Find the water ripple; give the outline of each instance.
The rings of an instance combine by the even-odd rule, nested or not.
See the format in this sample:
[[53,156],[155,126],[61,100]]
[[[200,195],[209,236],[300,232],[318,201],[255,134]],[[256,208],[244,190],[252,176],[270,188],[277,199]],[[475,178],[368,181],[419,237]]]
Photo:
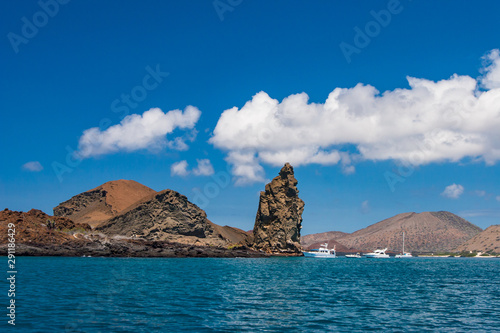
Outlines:
[[65,331],[70,332],[323,332],[500,332],[500,260],[482,260],[462,258],[387,260],[352,259],[318,260],[302,258],[240,259],[194,258],[171,259],[97,258],[20,258],[16,326],[23,332]]

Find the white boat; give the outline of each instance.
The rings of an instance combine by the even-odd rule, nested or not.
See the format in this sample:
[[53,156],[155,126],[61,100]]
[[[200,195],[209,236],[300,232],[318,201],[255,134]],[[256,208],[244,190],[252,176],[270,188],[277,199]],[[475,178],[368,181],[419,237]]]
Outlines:
[[328,249],[328,243],[326,243],[321,245],[319,249],[315,249],[308,251],[302,251],[302,252],[305,257],[322,258],[336,258],[336,254],[335,247],[332,249]]
[[405,252],[404,250],[405,234],[403,231],[403,244],[402,253],[395,256],[395,258],[409,258],[413,257],[411,253],[409,252]]
[[369,258],[389,258],[390,256],[384,252],[388,251],[387,250],[387,248],[383,249],[377,249],[373,252],[371,253],[367,253],[363,254],[364,257]]
[[347,258],[361,258],[361,256],[359,252],[355,254],[348,254],[344,256]]

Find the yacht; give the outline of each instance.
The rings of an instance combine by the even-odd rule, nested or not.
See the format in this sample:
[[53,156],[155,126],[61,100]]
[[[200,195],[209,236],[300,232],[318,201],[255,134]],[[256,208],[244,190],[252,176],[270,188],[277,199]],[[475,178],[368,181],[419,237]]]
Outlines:
[[336,254],[335,247],[332,249],[328,249],[328,243],[326,243],[321,245],[319,249],[315,249],[308,251],[302,251],[302,252],[305,257],[322,258],[336,258]]
[[404,250],[405,234],[403,231],[403,242],[402,253],[394,256],[396,257],[394,258],[409,258],[413,257],[411,253],[409,252],[405,252]]
[[384,252],[388,251],[387,250],[387,248],[383,249],[378,249],[371,253],[367,253],[363,254],[364,257],[369,258],[389,258],[390,256]]
[[347,258],[361,258],[361,256],[359,252],[355,254],[348,254],[344,256]]

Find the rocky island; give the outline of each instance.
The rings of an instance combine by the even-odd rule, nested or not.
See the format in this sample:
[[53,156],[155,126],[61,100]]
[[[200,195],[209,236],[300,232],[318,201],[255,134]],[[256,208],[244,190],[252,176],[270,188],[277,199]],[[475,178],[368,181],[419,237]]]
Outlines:
[[143,257],[261,257],[267,254],[248,248],[252,240],[252,235],[242,230],[227,226],[220,226],[208,220],[206,213],[178,192],[171,190],[157,192],[132,180],[119,180],[108,182],[91,190],[78,194],[54,208],[54,217],[34,209],[27,212],[17,212],[6,209],[0,213],[0,253],[7,253],[7,225],[12,222],[16,227],[16,251],[18,255],[61,256],[120,256]]

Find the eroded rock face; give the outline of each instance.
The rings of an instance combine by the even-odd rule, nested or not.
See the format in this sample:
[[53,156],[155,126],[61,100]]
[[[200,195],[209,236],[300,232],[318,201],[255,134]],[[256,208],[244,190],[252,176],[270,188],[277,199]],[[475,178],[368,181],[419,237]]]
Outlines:
[[273,254],[300,254],[302,249],[300,243],[300,233],[304,203],[298,196],[299,191],[296,186],[298,182],[295,178],[293,168],[289,163],[285,163],[278,176],[265,186],[265,191],[261,192],[260,199],[253,232],[254,236],[253,249],[260,250]]

